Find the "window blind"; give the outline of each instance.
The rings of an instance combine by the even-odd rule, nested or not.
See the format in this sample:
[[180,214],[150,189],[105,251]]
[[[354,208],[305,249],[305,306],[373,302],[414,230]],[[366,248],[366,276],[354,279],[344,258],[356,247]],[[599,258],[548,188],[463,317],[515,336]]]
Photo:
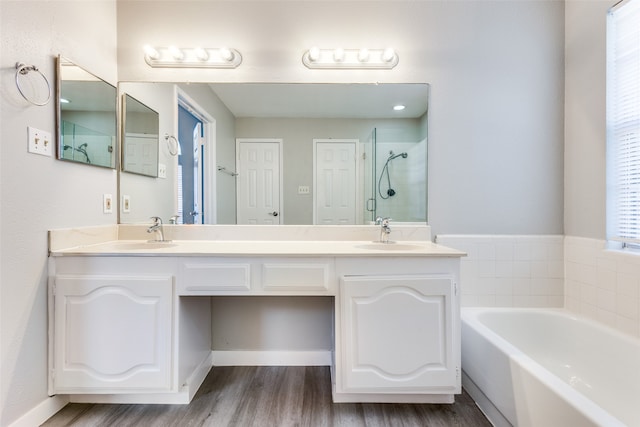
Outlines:
[[608,239],[640,247],[640,0],[626,0],[609,9],[607,25],[607,235]]

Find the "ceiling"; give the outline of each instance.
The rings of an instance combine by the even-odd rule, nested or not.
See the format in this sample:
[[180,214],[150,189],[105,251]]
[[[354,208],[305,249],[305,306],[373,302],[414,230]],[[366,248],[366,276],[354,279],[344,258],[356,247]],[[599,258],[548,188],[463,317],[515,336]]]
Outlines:
[[[236,118],[259,117],[302,118],[420,118],[427,110],[428,92],[429,86],[425,84],[318,84],[302,83],[298,84],[280,83],[220,83],[218,84],[208,84]],[[407,107],[402,111],[393,111],[393,105],[401,104]]]

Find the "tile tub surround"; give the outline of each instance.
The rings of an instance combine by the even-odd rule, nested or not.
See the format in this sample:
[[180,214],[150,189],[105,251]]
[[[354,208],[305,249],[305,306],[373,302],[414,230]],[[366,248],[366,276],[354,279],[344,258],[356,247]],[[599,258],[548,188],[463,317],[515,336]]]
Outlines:
[[603,323],[636,337],[640,337],[640,253],[606,249],[606,242],[602,240],[565,236],[565,307],[573,312]]
[[564,236],[558,235],[437,235],[436,243],[466,252],[468,256],[461,259],[461,268],[462,306],[473,307],[564,307]]

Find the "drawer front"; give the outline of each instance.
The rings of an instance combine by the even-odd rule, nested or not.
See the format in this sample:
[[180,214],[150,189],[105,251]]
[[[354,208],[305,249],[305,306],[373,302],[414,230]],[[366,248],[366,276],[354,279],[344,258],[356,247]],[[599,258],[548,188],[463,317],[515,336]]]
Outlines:
[[191,294],[195,295],[215,291],[240,291],[247,292],[251,290],[251,267],[250,263],[223,263],[217,262],[213,263],[201,262],[185,262],[181,267],[181,272],[178,286],[180,295]]
[[276,263],[266,263],[262,264],[262,288],[266,291],[315,291],[328,292],[332,278],[331,276],[332,272],[329,263],[293,263],[280,262]]

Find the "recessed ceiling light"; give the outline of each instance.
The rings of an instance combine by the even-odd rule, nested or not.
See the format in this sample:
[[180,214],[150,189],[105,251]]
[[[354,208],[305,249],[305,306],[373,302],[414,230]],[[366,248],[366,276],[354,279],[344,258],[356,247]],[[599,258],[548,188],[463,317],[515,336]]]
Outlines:
[[392,108],[396,111],[401,111],[405,109],[406,107],[403,105],[396,105]]

